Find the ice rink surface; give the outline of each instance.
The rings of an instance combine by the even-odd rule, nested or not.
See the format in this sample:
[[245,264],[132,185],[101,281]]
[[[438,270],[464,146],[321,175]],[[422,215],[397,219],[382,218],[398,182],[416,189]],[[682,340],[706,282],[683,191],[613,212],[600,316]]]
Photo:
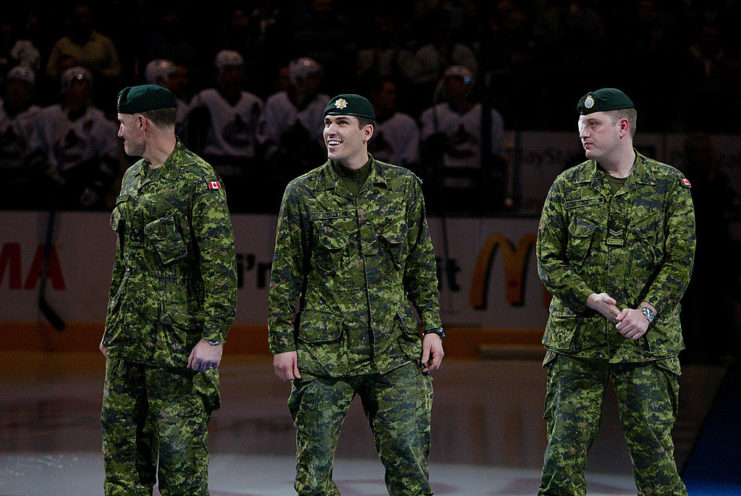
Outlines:
[[[432,430],[431,481],[437,496],[532,495],[537,491],[545,439],[544,423],[542,419],[545,373],[537,360],[446,360],[434,377],[435,393]],[[0,352],[0,496],[101,496],[103,475],[99,421],[104,365],[102,356],[93,352],[80,353]],[[283,496],[293,494],[294,432],[285,406],[290,386],[274,377],[269,357],[227,354],[222,364],[222,409],[214,413],[210,426],[210,488],[212,496]],[[352,405],[337,451],[334,478],[344,496],[371,496],[387,494],[383,482],[383,469],[375,453],[371,435],[358,400]],[[616,411],[614,394],[607,394],[600,435],[588,459],[588,494],[596,496],[635,495],[632,472]],[[674,432],[677,461],[680,467],[688,457],[696,435],[726,369],[721,366],[686,366],[681,379],[680,414]]]

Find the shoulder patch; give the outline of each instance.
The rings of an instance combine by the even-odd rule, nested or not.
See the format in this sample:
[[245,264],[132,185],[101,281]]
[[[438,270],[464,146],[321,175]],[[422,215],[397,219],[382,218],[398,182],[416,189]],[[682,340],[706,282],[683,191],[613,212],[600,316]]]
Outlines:
[[681,181],[682,186],[686,188],[691,188],[691,182],[686,178],[682,178]]
[[209,189],[216,190],[221,189],[221,186],[219,181],[207,181],[207,182]]

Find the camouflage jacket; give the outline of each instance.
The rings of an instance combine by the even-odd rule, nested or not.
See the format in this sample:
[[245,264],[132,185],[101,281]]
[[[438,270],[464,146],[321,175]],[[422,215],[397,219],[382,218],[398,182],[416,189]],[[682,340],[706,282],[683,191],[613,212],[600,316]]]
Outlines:
[[193,346],[201,339],[224,341],[235,315],[237,282],[234,240],[225,194],[218,177],[209,165],[178,142],[174,151],[160,169],[151,169],[143,158],[126,171],[111,219],[111,226],[117,234],[117,245],[103,343],[108,349],[108,355],[148,364],[178,367],[185,366]]
[[[603,170],[591,159],[560,174],[554,182],[546,199],[538,229],[537,254],[539,276],[553,296],[543,342],[548,350],[577,356],[604,359],[614,362],[637,362],[676,357],[683,347],[680,319],[680,300],[690,279],[695,247],[695,222],[689,184],[678,170],[637,153],[633,171],[619,190],[613,196]],[[636,308],[643,300],[656,307],[657,315],[644,337],[634,341],[623,337],[610,321],[586,306],[588,295],[604,292],[616,299],[618,308]]]
[[419,329],[412,305],[416,309],[424,328],[440,327],[439,302],[435,258],[427,224],[420,181],[409,170],[372,159],[370,175],[355,196],[347,190],[329,162],[292,181],[286,188],[279,215],[269,297],[269,348],[273,354],[297,350],[299,370],[320,375],[339,376],[365,372],[364,363],[369,363],[370,371],[385,372],[422,356]]

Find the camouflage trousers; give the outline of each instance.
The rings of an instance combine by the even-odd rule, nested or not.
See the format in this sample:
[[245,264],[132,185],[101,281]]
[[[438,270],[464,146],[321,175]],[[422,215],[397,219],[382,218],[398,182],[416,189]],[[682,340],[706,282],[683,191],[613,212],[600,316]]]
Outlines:
[[587,454],[598,434],[601,416],[601,407],[608,383],[612,380],[617,394],[619,414],[632,463],[638,495],[687,495],[686,489],[679,476],[674,458],[671,431],[677,415],[679,377],[658,362],[622,364],[611,364],[603,361],[587,360],[557,355],[548,365],[548,378],[545,402],[545,414],[548,442],[545,454],[539,495],[586,495],[585,470]]
[[431,375],[422,373],[417,364],[409,363],[385,374],[375,374],[336,378],[302,375],[302,379],[294,380],[288,404],[297,433],[297,472],[294,486],[299,495],[328,496],[341,494],[332,479],[334,455],[342,426],[354,396],[359,394],[374,437],[375,447],[385,468],[385,481],[389,494],[393,496],[433,495],[429,483],[428,457],[430,448],[430,424],[433,393]]
[[212,410],[219,407],[219,387],[218,370],[196,373],[187,369],[179,370],[144,366],[120,359],[108,359],[106,365],[106,371],[101,418],[105,475],[104,492],[106,496],[151,495],[156,475],[162,496],[183,496],[208,495],[208,463],[207,426]]

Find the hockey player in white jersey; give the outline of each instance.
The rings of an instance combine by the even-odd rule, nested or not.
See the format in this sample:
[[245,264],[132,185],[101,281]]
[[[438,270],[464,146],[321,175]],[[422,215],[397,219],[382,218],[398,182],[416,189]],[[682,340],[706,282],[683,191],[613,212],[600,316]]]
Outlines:
[[397,86],[392,78],[378,78],[372,85],[370,93],[370,99],[375,110],[377,120],[373,138],[369,143],[369,151],[375,159],[407,168],[417,171],[419,158],[420,131],[416,121],[410,115],[396,110]]
[[[480,189],[485,183],[482,167],[483,158],[481,154],[482,128],[482,104],[472,99],[473,76],[470,70],[463,66],[452,66],[446,69],[437,91],[433,106],[423,111],[420,117],[423,161],[428,167],[434,167],[439,188],[437,200],[444,200],[446,210],[470,210],[480,205],[481,195],[488,193]],[[504,126],[502,117],[496,109],[491,109],[490,124],[491,156],[500,159],[504,153]]]
[[119,170],[121,163],[120,145],[110,136],[116,136],[117,125],[107,118],[101,110],[91,105],[93,80],[89,69],[78,66],[66,70],[61,77],[61,98],[59,103],[41,109],[34,117],[31,136],[29,142],[29,160],[37,170],[45,171],[49,196],[56,196],[58,207],[68,209],[89,209],[104,208],[106,196]]
[[178,87],[181,82],[178,73],[178,66],[172,61],[168,59],[154,59],[147,63],[145,70],[145,78],[147,83],[154,84],[167,88],[176,96],[176,122],[175,129],[177,135],[181,135],[183,122],[188,109],[188,103],[178,96],[180,92]]
[[33,116],[40,110],[39,106],[32,103],[32,94],[35,81],[35,73],[29,66],[19,65],[7,72],[4,87],[4,98],[0,98],[0,180],[5,188],[5,192],[0,197],[0,208],[16,209],[29,208],[35,206],[35,198],[31,191],[32,178],[30,169],[26,163],[27,146],[32,124]]
[[[217,83],[215,87],[203,90],[195,95],[191,101],[186,119],[186,129],[184,141],[188,147],[208,161],[222,178],[227,189],[246,191],[257,168],[257,151],[256,130],[263,111],[263,101],[256,95],[242,89],[244,59],[238,52],[231,50],[221,50],[214,59],[217,76]],[[231,210],[244,211],[252,206],[244,201],[249,201],[252,195],[243,194],[235,195],[228,196]]]
[[288,181],[298,175],[308,171],[326,158],[323,137],[323,112],[330,99],[328,95],[321,92],[322,68],[320,64],[307,56],[290,61],[289,66],[290,87],[270,95],[266,100],[265,109],[258,128],[258,138],[261,144],[267,170],[267,180],[272,186],[272,195],[271,202],[277,211],[282,193]]

